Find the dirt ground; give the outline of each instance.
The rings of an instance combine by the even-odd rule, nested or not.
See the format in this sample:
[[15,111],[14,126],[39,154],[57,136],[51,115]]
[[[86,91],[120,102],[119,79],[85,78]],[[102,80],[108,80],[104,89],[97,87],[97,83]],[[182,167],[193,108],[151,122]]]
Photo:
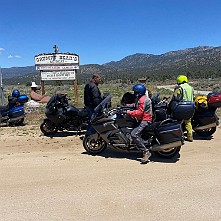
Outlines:
[[64,221],[69,220],[150,220],[163,221],[167,220],[174,221],[180,220],[191,221],[214,221],[221,220],[221,130],[219,126],[212,139],[205,139],[195,136],[192,143],[185,142],[181,150],[179,159],[169,160],[163,160],[153,155],[149,164],[141,165],[137,159],[142,156],[139,152],[129,153],[116,150],[108,150],[99,156],[92,156],[85,153],[82,144],[81,136],[77,136],[72,132],[61,132],[52,138],[44,136],[40,132],[38,124],[28,124],[21,127],[0,127],[0,219],[4,221],[19,220],[25,221],[38,220],[51,221],[60,220]]

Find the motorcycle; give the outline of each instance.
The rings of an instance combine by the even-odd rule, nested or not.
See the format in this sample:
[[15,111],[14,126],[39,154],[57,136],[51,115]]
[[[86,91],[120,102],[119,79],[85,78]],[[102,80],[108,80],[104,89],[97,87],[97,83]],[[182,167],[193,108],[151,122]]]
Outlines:
[[[100,154],[109,146],[120,149],[129,151],[136,149],[136,145],[133,142],[131,136],[131,131],[136,127],[138,123],[136,119],[131,117],[127,114],[125,114],[125,110],[131,108],[127,106],[122,106],[114,109],[110,109],[106,108],[106,104],[110,102],[111,98],[111,95],[108,95],[95,109],[95,111],[91,118],[91,122],[93,127],[96,131],[95,133],[89,135],[85,135],[83,142],[84,149],[89,153],[93,155]],[[181,147],[184,143],[184,139],[180,121],[174,120],[169,118],[164,120],[156,122],[148,126],[143,130],[142,135],[145,144],[150,151],[154,152],[158,155],[163,158],[171,158],[177,156],[179,152]]]
[[26,95],[21,95],[17,98],[13,98],[17,100],[16,101],[12,106],[9,102],[9,104],[5,106],[0,106],[0,124],[3,123],[5,123],[10,126],[20,126],[23,124],[25,116],[24,104],[28,101],[28,96]]
[[[191,121],[194,132],[200,136],[205,137],[211,136],[214,132],[215,134],[216,129],[219,124],[219,119],[216,113],[217,108],[221,107],[221,104],[217,98],[219,96],[219,92],[215,94],[217,102],[212,102],[208,104],[208,107],[206,104],[206,108],[198,109],[194,107],[194,113]],[[177,109],[176,113],[180,112],[179,113],[178,117],[172,113],[171,112],[171,106],[172,106],[169,101],[169,97],[165,97],[160,101],[159,97],[160,93],[159,92],[155,94],[151,97],[151,98],[153,110],[153,121],[156,122],[164,120],[168,118],[171,118],[177,120],[182,120],[182,119],[186,114],[189,115],[188,111],[192,112],[193,110],[181,108],[181,110],[177,110],[179,109],[179,105],[176,107]],[[122,99],[122,103],[125,104],[131,104],[135,102],[135,101],[133,96],[134,95],[129,92],[125,93]],[[182,124],[182,128],[185,134],[186,130],[184,124]],[[210,100],[213,95],[211,92],[210,96]],[[184,102],[181,102],[181,105],[184,105]]]
[[51,97],[46,106],[46,108],[45,113],[46,117],[43,121],[43,122],[40,126],[40,130],[42,131],[44,135],[52,135],[59,131],[67,130],[68,131],[77,131],[77,133],[82,130],[86,129],[88,120],[88,115],[85,109],[79,109],[74,106],[69,104],[68,101],[69,100],[66,94],[56,94]]
[[[214,104],[210,104],[204,108],[200,109],[196,108],[196,104],[194,107],[194,113],[191,119],[191,122],[193,130],[197,135],[204,137],[208,137],[215,133],[216,129],[219,124],[219,119],[216,113],[217,108],[221,106],[217,105],[217,102],[214,106]],[[163,119],[169,117],[177,120],[181,120],[182,119],[178,119],[175,115],[171,113],[171,106],[172,106],[168,101],[169,98],[165,98],[161,101],[158,99],[159,93],[157,93],[154,98],[152,98],[153,109],[155,109],[154,114],[158,117],[154,120]],[[180,112],[182,113],[179,115],[183,117],[186,113],[185,114],[186,109],[182,109]],[[182,124],[182,128],[184,132],[186,134],[186,130],[184,124]],[[180,104],[181,104],[186,102],[180,102]]]
[[219,124],[219,119],[216,113],[216,109],[218,108],[213,108],[207,107],[209,108],[205,110],[201,112],[200,112],[196,110],[191,122],[192,122],[192,127],[196,134],[203,137],[208,137],[215,133],[216,129]]

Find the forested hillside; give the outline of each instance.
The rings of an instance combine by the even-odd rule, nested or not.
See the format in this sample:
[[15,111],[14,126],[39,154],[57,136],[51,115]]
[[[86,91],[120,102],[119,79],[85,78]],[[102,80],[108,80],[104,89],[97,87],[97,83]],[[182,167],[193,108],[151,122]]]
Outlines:
[[[80,84],[85,82],[89,78],[91,73],[96,72],[100,72],[106,80],[120,79],[126,82],[129,80],[133,82],[140,78],[146,78],[150,81],[164,81],[168,79],[174,80],[178,74],[186,74],[190,79],[199,78],[212,79],[221,77],[221,47],[214,47],[200,46],[202,47],[191,48],[183,50],[173,51],[161,55],[143,54],[138,53],[126,57],[119,61],[113,61],[102,65],[94,64],[81,65],[77,75],[78,81]],[[3,82],[6,84],[26,84],[31,81],[40,81],[40,73],[35,71],[35,66],[30,67],[16,68],[2,68],[3,78]]]

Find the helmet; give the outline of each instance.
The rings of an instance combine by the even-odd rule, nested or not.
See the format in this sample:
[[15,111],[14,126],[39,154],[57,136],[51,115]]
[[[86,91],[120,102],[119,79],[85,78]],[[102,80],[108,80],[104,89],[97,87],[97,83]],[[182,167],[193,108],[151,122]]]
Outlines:
[[137,84],[133,86],[132,90],[133,90],[135,95],[140,95],[140,96],[145,94],[146,93],[146,89],[144,85],[140,84]]
[[18,98],[20,95],[20,91],[16,89],[12,91],[12,97],[14,97]]
[[177,84],[187,83],[188,82],[188,78],[184,75],[179,75],[177,78]]

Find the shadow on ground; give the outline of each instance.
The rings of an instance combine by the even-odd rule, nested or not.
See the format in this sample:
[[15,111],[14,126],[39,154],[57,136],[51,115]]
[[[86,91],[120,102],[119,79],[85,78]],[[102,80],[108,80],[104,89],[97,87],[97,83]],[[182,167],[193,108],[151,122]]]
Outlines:
[[[44,136],[53,138],[54,137],[62,137],[77,136],[75,137],[81,136],[85,134],[85,132],[80,132],[66,131],[61,132],[63,131],[59,132],[58,132],[52,135],[44,135]],[[80,138],[81,140],[81,137]]]
[[[134,150],[132,151],[125,151],[116,149],[109,147],[111,148],[107,148],[104,152],[97,155],[95,156],[99,156],[107,158],[116,158],[134,160],[140,162],[140,161],[142,157],[142,152]],[[159,157],[158,155],[153,152],[152,151],[152,155],[150,159],[151,162],[169,163],[176,163],[180,158],[180,154],[170,159],[167,159]],[[93,156],[93,155],[86,152],[81,153],[83,154],[87,154]]]

